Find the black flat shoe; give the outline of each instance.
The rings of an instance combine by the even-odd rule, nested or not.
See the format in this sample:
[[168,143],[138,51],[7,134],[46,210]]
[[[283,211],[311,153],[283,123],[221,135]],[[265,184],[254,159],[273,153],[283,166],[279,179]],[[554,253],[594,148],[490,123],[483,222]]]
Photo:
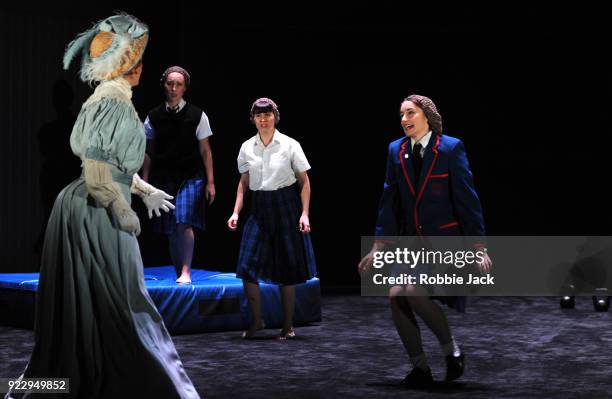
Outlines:
[[410,388],[427,388],[433,384],[433,379],[430,367],[426,370],[420,369],[422,368],[415,367],[401,382],[400,384],[405,387]]
[[465,356],[462,352],[459,356],[449,355],[446,358],[447,371],[445,381],[449,382],[457,379],[462,376],[464,371],[465,365]]
[[595,311],[606,312],[609,310],[610,306],[610,301],[611,297],[610,296],[602,297],[593,296],[592,299]]
[[573,309],[575,306],[575,300],[574,296],[563,296],[560,301],[560,307],[563,309]]

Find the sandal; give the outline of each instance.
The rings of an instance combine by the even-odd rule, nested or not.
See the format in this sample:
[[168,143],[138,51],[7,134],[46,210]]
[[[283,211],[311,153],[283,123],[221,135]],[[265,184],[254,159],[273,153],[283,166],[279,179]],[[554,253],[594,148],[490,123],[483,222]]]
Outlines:
[[296,337],[295,331],[294,330],[292,326],[288,331],[284,332],[284,330],[281,330],[280,335],[276,338],[279,340],[283,340],[292,339]]

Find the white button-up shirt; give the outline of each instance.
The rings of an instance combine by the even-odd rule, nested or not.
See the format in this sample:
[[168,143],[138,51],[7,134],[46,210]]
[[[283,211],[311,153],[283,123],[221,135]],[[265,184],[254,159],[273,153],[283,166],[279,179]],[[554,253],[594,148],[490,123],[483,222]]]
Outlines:
[[296,181],[295,174],[309,170],[310,166],[298,141],[275,130],[273,137],[268,146],[264,145],[258,134],[244,142],[241,146],[237,160],[239,173],[249,173],[249,188],[254,191],[270,191],[293,185]]
[[[425,152],[425,150],[430,140],[432,135],[432,131],[431,130],[424,136],[423,136],[419,142],[422,146],[420,153],[421,157],[423,157]],[[411,137],[411,149],[413,148],[416,143]]]

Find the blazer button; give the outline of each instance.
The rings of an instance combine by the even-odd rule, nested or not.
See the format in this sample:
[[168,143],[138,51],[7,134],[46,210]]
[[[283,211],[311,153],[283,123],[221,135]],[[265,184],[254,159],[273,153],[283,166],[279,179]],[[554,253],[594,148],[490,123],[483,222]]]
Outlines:
[[422,225],[419,225],[419,229],[421,230],[423,228]]

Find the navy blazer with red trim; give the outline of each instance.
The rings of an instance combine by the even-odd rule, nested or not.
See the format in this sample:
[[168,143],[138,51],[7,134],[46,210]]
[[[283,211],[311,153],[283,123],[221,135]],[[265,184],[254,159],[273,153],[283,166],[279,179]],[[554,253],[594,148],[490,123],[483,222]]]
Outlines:
[[483,237],[484,242],[485,229],[481,204],[475,189],[472,175],[463,143],[459,139],[444,135],[433,134],[424,154],[419,187],[414,187],[414,171],[411,158],[410,138],[406,137],[396,140],[389,145],[386,176],[383,193],[381,198],[375,233],[376,237],[387,236],[412,235],[438,236],[443,235],[459,235]]

